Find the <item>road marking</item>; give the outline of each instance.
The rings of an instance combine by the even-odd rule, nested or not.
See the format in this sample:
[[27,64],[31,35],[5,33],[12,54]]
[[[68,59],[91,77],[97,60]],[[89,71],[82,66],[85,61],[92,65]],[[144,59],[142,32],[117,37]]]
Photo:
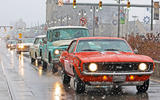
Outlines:
[[2,70],[4,74],[4,76],[7,78],[5,78],[9,92],[11,99],[12,100],[17,100],[15,95],[13,91],[12,85],[11,84],[11,80],[10,82],[9,78],[6,73],[4,67],[2,60],[0,60],[2,68]]

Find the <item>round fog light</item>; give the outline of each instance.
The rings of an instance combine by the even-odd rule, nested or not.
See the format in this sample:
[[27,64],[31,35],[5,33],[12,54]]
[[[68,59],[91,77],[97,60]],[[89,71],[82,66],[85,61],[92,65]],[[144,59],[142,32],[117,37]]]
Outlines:
[[107,80],[107,76],[103,76],[103,80]]
[[130,80],[134,80],[135,78],[135,76],[131,75],[129,77]]

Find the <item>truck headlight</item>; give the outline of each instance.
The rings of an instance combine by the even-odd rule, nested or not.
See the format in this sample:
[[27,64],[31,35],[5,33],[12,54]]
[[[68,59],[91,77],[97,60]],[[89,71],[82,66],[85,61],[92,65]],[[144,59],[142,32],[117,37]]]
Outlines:
[[24,45],[18,45],[18,48],[24,48]]
[[97,71],[98,67],[99,66],[95,63],[91,63],[91,65],[90,63],[88,67],[89,69],[89,70],[93,72]]
[[147,64],[145,63],[140,63],[138,67],[140,71],[145,71],[147,68]]
[[54,52],[54,54],[59,55],[60,53],[60,52],[57,48]]

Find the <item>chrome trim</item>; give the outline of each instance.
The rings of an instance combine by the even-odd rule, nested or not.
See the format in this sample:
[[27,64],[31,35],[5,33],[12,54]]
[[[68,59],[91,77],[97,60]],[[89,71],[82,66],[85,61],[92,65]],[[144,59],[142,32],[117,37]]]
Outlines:
[[149,75],[153,73],[153,71],[149,72],[136,72],[124,73],[126,72],[122,73],[123,72],[119,73],[114,72],[110,73],[106,73],[98,72],[100,73],[96,72],[87,72],[83,71],[82,74],[85,75],[90,75],[94,76],[101,75]]
[[143,85],[144,81],[137,81],[135,82],[122,82],[118,83],[110,82],[88,82],[92,85],[85,85],[88,87],[101,87],[114,86],[116,85],[121,86],[130,86]]
[[37,57],[38,60],[41,60],[41,57]]

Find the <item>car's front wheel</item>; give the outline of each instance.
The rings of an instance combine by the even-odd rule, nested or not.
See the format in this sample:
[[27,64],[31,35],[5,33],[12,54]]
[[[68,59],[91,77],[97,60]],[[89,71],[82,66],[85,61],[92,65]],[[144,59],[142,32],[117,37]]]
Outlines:
[[81,94],[79,93],[84,93],[85,91],[85,84],[78,76],[75,70],[74,71],[74,75],[75,73],[74,80],[74,88],[76,92],[76,93]]
[[143,93],[147,91],[149,87],[149,79],[142,84],[144,85],[136,86],[136,87],[138,91],[138,92]]
[[64,70],[62,72],[62,81],[64,85],[69,85],[70,83],[70,81],[71,77],[70,77],[66,74]]
[[34,64],[35,60],[35,59],[31,57],[31,64]]
[[44,61],[42,61],[42,64],[43,70],[47,70],[47,68],[48,64]]

